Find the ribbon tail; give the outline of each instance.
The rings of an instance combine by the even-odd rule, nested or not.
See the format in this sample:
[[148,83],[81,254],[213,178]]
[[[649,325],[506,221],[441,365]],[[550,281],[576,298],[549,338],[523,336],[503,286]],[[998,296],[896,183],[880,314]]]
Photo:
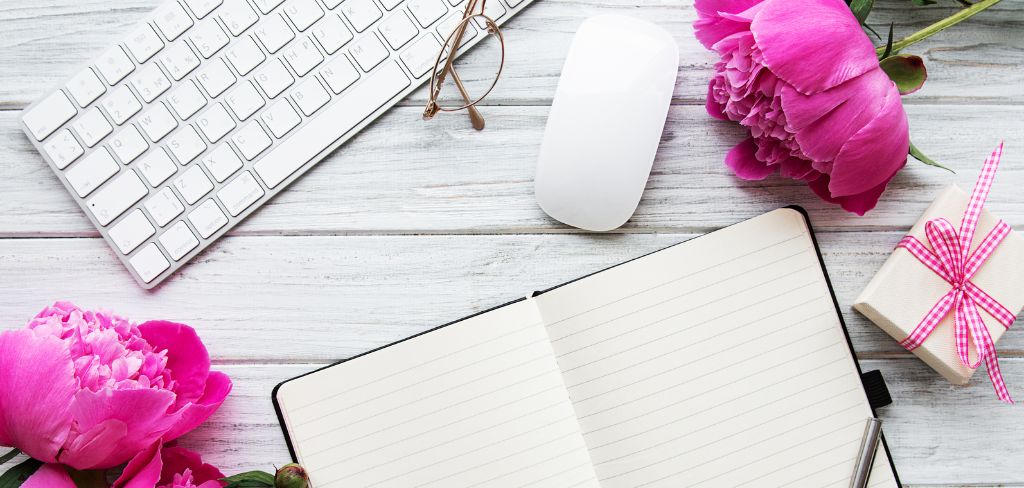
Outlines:
[[993,353],[985,356],[986,369],[991,382],[999,399],[1005,403],[1010,404],[1015,404],[1009,393],[999,367],[997,356],[993,349]]

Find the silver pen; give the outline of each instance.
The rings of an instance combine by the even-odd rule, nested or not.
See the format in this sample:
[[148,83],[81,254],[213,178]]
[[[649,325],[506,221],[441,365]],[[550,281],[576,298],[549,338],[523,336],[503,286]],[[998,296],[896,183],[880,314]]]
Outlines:
[[882,420],[874,417],[867,419],[863,438],[860,447],[850,484],[850,488],[865,488],[867,485],[880,438],[881,430]]

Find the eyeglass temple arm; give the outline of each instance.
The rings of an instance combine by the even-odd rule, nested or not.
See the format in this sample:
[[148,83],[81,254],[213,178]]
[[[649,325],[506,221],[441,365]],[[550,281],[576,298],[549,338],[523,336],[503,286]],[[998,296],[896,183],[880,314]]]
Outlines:
[[472,127],[476,130],[483,130],[485,126],[485,121],[482,115],[472,103],[473,102],[462,82],[460,77],[453,67],[450,70],[452,78],[465,101],[468,106],[467,109],[471,121]]
[[[470,117],[472,126],[477,130],[483,130],[485,126],[485,121],[482,115],[476,107],[472,105],[473,101],[453,66],[454,56],[449,56],[443,68],[438,76],[438,81],[434,91],[431,95],[432,99],[436,99],[444,82],[446,76],[449,72],[467,106],[467,111]],[[455,33],[452,45],[456,55],[468,23],[462,23],[459,31]],[[472,16],[472,11],[476,8],[477,0],[469,0],[463,14],[464,20]],[[483,0],[485,6],[487,0]]]

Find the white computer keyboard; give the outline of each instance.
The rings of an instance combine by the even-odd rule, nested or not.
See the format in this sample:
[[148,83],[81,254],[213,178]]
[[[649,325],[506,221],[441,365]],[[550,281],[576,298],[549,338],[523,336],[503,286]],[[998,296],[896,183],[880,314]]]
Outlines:
[[[147,289],[155,286],[266,201],[429,78],[444,39],[461,19],[462,0],[173,0],[162,5],[149,18],[60,87],[23,111],[22,128],[137,281]],[[501,24],[534,0],[487,0],[487,14]],[[467,31],[470,45],[485,37],[476,26]]]

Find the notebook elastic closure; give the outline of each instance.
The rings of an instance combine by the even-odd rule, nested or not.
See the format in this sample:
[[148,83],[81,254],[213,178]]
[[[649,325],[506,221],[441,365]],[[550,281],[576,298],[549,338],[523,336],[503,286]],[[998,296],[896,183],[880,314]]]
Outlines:
[[893,402],[891,396],[880,370],[872,370],[861,374],[862,383],[870,405],[872,409],[876,409],[890,405]]

